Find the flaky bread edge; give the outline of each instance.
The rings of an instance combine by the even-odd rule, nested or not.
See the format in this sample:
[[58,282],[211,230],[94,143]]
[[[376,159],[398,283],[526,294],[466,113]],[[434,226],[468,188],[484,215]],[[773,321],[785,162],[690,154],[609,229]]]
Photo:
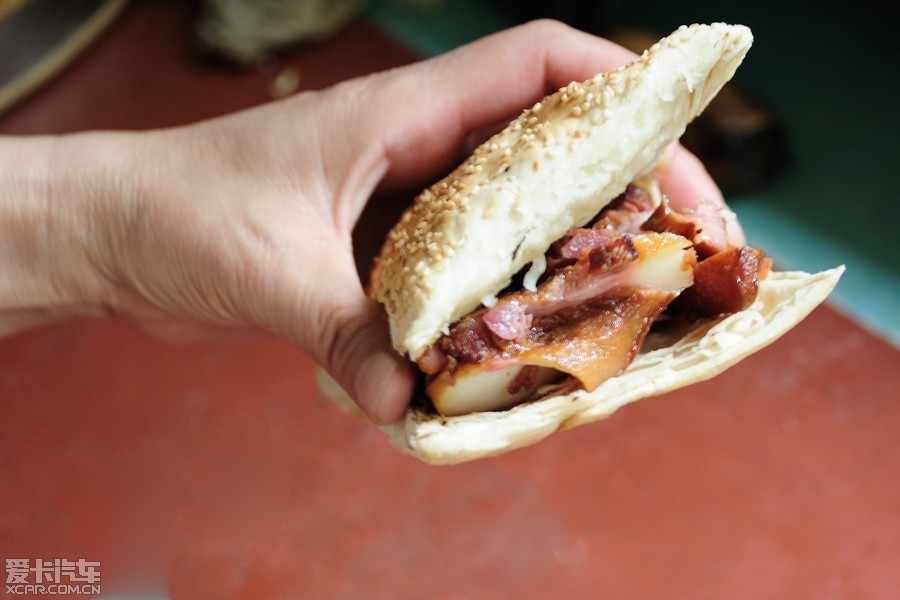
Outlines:
[[540,399],[505,411],[478,413],[456,417],[445,417],[411,407],[401,422],[383,428],[396,447],[430,464],[453,464],[497,455],[538,442],[555,432],[603,419],[626,404],[673,390],[714,377],[741,360],[772,343],[800,322],[829,295],[842,275],[845,267],[840,267],[813,274],[802,272],[772,272],[761,284],[756,302],[747,309],[719,320],[701,323],[681,338],[669,346],[638,355],[624,373],[605,382],[592,392],[578,391],[567,395]]

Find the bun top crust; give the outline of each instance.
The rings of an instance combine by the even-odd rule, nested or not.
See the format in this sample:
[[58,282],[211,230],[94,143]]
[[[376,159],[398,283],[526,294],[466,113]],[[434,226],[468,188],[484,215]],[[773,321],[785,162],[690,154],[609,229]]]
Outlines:
[[553,242],[571,228],[586,223],[633,180],[651,171],[671,142],[676,140],[734,73],[753,41],[749,28],[737,25],[714,24],[684,26],[649,49],[632,64],[581,83],[573,82],[533,106],[481,146],[448,176],[420,194],[389,233],[372,272],[372,298],[386,306],[394,348],[415,360],[455,321],[507,286],[511,278],[526,265],[542,256]]

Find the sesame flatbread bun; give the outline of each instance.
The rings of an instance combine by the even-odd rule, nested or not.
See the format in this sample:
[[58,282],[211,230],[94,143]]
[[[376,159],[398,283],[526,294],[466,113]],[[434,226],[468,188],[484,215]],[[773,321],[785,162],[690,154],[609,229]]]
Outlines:
[[526,110],[506,128],[483,144],[457,170],[421,194],[391,231],[372,272],[372,298],[386,306],[394,348],[415,360],[455,321],[506,287],[517,272],[543,256],[551,244],[572,228],[585,224],[638,177],[650,172],[668,148],[732,76],[749,49],[753,38],[747,26],[713,24],[683,27],[653,46],[631,65],[581,83],[574,82]]
[[[371,296],[385,307],[395,348],[419,366],[425,383],[400,422],[384,428],[397,447],[429,463],[446,464],[495,455],[539,441],[555,431],[601,419],[627,403],[708,379],[780,337],[821,303],[837,283],[843,267],[820,273],[774,272],[763,251],[729,245],[726,233],[728,214],[709,204],[681,213],[672,209],[651,175],[660,158],[735,71],[753,42],[749,28],[715,23],[679,28],[625,68],[566,86],[533,106],[481,146],[451,174],[421,194],[390,232],[372,271]],[[350,400],[322,378],[330,396]]]

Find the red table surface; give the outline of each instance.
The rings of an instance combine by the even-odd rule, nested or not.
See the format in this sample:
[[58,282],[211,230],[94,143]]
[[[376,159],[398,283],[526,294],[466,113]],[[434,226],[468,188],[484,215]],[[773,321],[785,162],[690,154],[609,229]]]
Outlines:
[[[429,467],[395,451],[377,429],[336,409],[315,387],[312,362],[281,341],[171,346],[146,339],[115,322],[76,321],[0,340],[0,558],[101,560],[104,591],[143,582],[172,598],[795,598],[896,598],[900,587],[900,384],[898,352],[825,306],[778,342],[712,381],[626,407],[605,421],[554,436],[543,443],[505,456],[452,467]],[[1,133],[63,132],[91,128],[144,128],[179,124],[264,102],[272,79],[285,64],[300,69],[303,89],[320,88],[341,79],[411,61],[412,54],[369,25],[355,23],[327,43],[298,49],[276,64],[243,74],[201,66],[187,52],[190,10],[180,2],[134,2],[110,32],[58,79],[0,119]]]

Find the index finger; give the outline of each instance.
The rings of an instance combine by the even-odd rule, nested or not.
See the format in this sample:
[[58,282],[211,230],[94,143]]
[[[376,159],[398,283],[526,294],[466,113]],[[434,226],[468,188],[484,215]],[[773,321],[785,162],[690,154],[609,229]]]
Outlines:
[[[680,211],[696,209],[700,202],[710,202],[722,212],[733,215],[727,206],[720,190],[699,159],[677,142],[671,146],[666,155],[654,172],[661,189],[668,197],[673,208]],[[740,246],[746,244],[745,235],[737,219],[732,217],[725,219],[727,237],[730,244]]]
[[599,72],[611,71],[633,60],[634,54],[612,42],[571,28],[558,22],[545,20],[533,22],[495,34],[459,48],[442,56],[387,73],[380,83],[386,93],[380,106],[384,107],[381,132],[390,164],[389,183],[398,186],[421,181],[423,171],[438,171],[447,166],[449,159],[455,159],[468,133],[511,117],[555,90],[574,80],[585,80]]

